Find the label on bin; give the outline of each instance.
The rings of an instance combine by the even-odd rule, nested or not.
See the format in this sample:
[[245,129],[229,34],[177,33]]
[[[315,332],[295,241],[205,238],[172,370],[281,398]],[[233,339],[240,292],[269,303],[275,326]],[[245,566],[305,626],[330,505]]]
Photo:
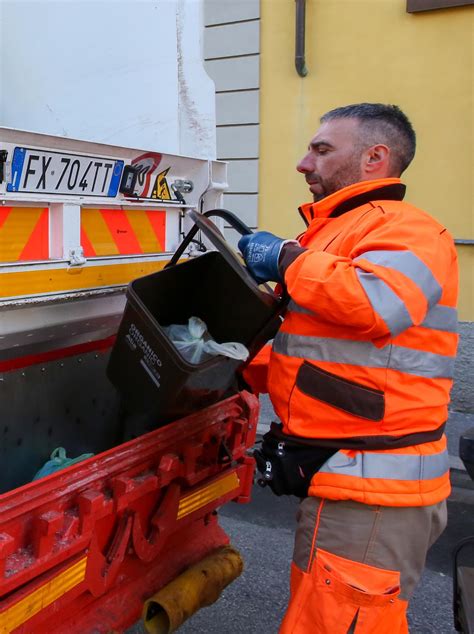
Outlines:
[[133,350],[140,350],[143,355],[140,361],[140,363],[157,387],[160,387],[160,374],[157,368],[162,367],[162,362],[135,324],[131,323],[128,333],[125,338],[129,346]]

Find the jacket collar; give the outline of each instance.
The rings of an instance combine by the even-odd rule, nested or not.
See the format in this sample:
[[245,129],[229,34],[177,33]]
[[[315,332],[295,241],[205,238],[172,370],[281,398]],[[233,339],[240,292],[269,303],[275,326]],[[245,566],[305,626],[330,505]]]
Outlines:
[[323,218],[336,217],[344,213],[369,202],[376,200],[403,200],[405,194],[406,186],[402,184],[399,178],[386,178],[359,182],[344,188],[317,202],[304,204],[299,209],[301,215],[307,226],[316,218]]

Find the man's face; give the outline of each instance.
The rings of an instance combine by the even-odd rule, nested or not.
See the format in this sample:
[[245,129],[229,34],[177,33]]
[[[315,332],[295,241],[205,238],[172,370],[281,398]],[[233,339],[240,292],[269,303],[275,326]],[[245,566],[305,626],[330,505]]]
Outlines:
[[315,202],[349,185],[363,180],[362,165],[362,148],[358,133],[359,123],[355,118],[342,118],[327,121],[323,123],[309,145],[308,152],[300,161],[297,166],[297,170],[304,175]]

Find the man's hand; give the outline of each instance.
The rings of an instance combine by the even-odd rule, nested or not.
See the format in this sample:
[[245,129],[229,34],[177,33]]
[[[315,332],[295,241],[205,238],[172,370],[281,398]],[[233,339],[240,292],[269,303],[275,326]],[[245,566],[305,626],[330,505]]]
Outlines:
[[242,254],[249,271],[258,283],[268,282],[266,281],[282,282],[282,278],[278,266],[278,262],[282,246],[289,241],[280,238],[266,231],[261,231],[255,233],[242,236],[238,243],[238,248]]

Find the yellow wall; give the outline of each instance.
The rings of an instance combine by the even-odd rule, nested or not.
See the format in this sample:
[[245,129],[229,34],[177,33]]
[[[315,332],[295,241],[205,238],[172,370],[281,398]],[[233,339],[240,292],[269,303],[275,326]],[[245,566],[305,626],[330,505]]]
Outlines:
[[[444,223],[456,238],[474,239],[473,141],[474,6],[463,7],[412,14],[406,13],[406,0],[306,0],[306,60],[309,73],[306,78],[299,78],[294,67],[295,2],[291,0],[261,0],[261,94],[260,117],[261,125],[259,226],[284,236],[292,236],[303,229],[296,210],[297,205],[310,199],[303,177],[295,172],[295,166],[318,126],[319,116],[331,108],[361,101],[396,103],[408,114],[417,132],[418,148],[416,158],[402,179],[408,185],[407,200],[427,210]],[[459,248],[462,282],[459,318],[474,321],[474,246]]]

